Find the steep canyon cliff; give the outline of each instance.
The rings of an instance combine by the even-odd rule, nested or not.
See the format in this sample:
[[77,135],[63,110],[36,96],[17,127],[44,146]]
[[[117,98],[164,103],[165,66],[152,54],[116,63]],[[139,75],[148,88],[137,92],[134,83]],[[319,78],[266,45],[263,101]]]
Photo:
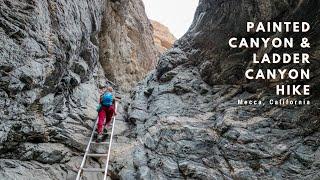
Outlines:
[[[292,1],[288,0],[246,1],[233,0],[229,1],[219,0],[200,0],[193,22],[187,33],[175,43],[174,47],[161,56],[155,70],[139,83],[131,95],[131,101],[128,107],[128,117],[127,121],[131,124],[130,131],[119,135],[119,142],[126,137],[129,142],[119,144],[122,148],[126,147],[126,152],[114,150],[117,156],[113,158],[114,171],[123,179],[274,179],[316,179],[320,177],[319,171],[320,147],[319,140],[320,136],[319,67],[319,36],[320,30],[319,11],[320,3],[315,0]],[[252,53],[278,53],[289,52],[284,49],[263,48],[250,50],[243,49],[233,50],[227,45],[230,37],[273,37],[275,36],[300,38],[304,36],[309,37],[312,47],[306,51],[311,55],[311,65],[306,65],[312,71],[311,80],[299,82],[293,81],[249,81],[244,78],[244,71],[251,66]],[[308,21],[312,27],[308,33],[303,35],[288,33],[246,33],[246,21],[258,22],[277,21]],[[275,95],[274,86],[278,83],[290,84],[307,83],[311,85],[312,96],[304,97],[293,96],[281,97]],[[288,98],[292,100],[304,98],[312,100],[312,105],[301,106],[247,105],[238,105],[237,100],[261,99],[266,101],[280,98]],[[285,65],[279,64],[275,67],[267,65],[252,68],[302,68],[295,64]],[[298,47],[288,53],[303,52]],[[127,157],[126,161],[121,158],[121,154]]]
[[[74,179],[79,167],[85,147],[97,114],[96,109],[98,98],[98,89],[108,79],[118,84],[118,89],[127,90],[146,74],[153,66],[153,62],[158,52],[154,44],[151,24],[146,16],[142,2],[134,0],[130,1],[80,0],[71,1],[51,0],[47,1],[37,0],[0,0],[0,7],[0,82],[1,86],[0,91],[0,179],[60,179]],[[100,167],[101,163],[95,160],[90,160],[87,166]],[[97,179],[98,175],[87,175],[87,179]]]
[[173,45],[176,40],[176,39],[172,33],[170,32],[169,28],[162,24],[154,20],[151,20],[152,25],[153,29],[153,35],[155,44],[159,52],[159,53],[163,53],[167,50],[173,47]]
[[118,0],[114,1],[110,1],[107,5],[102,23],[102,29],[99,36],[100,46],[100,61],[108,79],[119,85],[120,89],[127,92],[152,69],[155,67],[155,62],[158,55],[158,50],[154,45],[152,25],[146,15],[142,1],[126,0]]
[[[56,0],[0,0],[0,109],[0,179],[75,179],[90,132],[96,117],[96,107],[98,99],[98,88],[108,79],[116,83],[120,91],[125,92],[120,106],[111,158],[109,175],[111,179],[277,179],[319,179],[320,161],[320,112],[319,65],[320,3],[316,0],[262,0],[200,0],[193,22],[186,34],[156,60],[158,50],[154,43],[152,26],[145,14],[141,0],[76,0],[72,1]],[[274,52],[281,53],[284,49],[270,49],[240,50],[230,49],[227,44],[229,37],[254,37],[293,36],[299,39],[300,35],[287,33],[273,34],[245,33],[246,21],[308,21],[312,27],[311,31],[304,35],[310,39],[312,48],[306,50],[311,56],[312,80],[304,82],[290,82],[247,81],[243,76],[245,69],[253,66],[250,62],[252,53]],[[274,95],[274,83],[307,83],[311,85],[312,96],[304,97],[313,101],[311,106],[273,106],[237,105],[237,99],[266,99],[279,98]],[[90,159],[87,165],[91,167],[102,167],[102,161],[98,159]],[[86,179],[99,179],[102,175],[86,174]],[[141,78],[151,70],[149,74],[132,89]]]

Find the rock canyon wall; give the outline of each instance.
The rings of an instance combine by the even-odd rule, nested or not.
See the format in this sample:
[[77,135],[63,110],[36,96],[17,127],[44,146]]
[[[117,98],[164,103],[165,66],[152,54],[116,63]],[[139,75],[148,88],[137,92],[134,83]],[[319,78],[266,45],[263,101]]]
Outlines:
[[[125,133],[119,134],[119,147],[125,148],[126,152],[114,150],[116,156],[113,160],[113,171],[118,173],[122,179],[164,179],[313,179],[319,179],[320,136],[319,67],[319,36],[320,30],[319,11],[320,3],[315,0],[292,1],[288,0],[247,1],[231,0],[200,0],[193,22],[187,33],[175,43],[174,47],[161,56],[155,70],[139,83],[131,95],[132,100],[128,107],[128,122],[131,126]],[[267,104],[268,99],[280,99],[274,92],[274,84],[267,81],[247,81],[244,77],[244,71],[251,66],[252,52],[279,53],[288,52],[284,49],[273,49],[237,50],[228,48],[228,40],[232,37],[271,37],[276,36],[301,38],[301,34],[284,33],[280,34],[272,34],[246,33],[246,21],[307,21],[312,25],[312,29],[304,36],[309,37],[312,47],[306,51],[311,55],[311,65],[312,76],[311,80],[302,82],[310,84],[312,88],[312,96],[302,98],[312,99],[312,105],[300,106],[283,105],[279,106]],[[266,101],[266,105],[241,105],[237,103],[238,99],[259,99]],[[294,84],[292,81],[285,82],[278,81],[274,83]],[[283,98],[299,99],[303,97],[288,96]],[[302,50],[296,47],[294,53]],[[299,67],[290,63],[289,67]],[[285,65],[277,65],[278,69]],[[120,158],[122,154],[127,159]]]
[[173,47],[173,45],[176,40],[176,39],[172,33],[170,32],[169,28],[162,24],[156,21],[152,20],[151,21],[153,29],[153,35],[155,44],[157,48],[160,53],[164,53],[167,50]]
[[120,89],[127,92],[152,69],[155,67],[155,62],[158,55],[158,50],[154,45],[152,25],[146,15],[142,1],[128,0],[114,0],[107,4],[105,15],[102,22],[102,30],[99,36],[100,44],[100,61],[108,79],[119,85]]
[[[83,152],[97,114],[96,109],[98,98],[98,87],[105,83],[106,78],[115,81],[122,90],[127,90],[140,79],[152,68],[157,51],[153,42],[152,29],[151,25],[145,14],[143,5],[141,1],[74,0],[70,1],[58,0],[0,0],[0,82],[1,86],[0,91],[0,179],[49,179],[74,179],[82,159]],[[94,167],[101,166],[100,162],[90,160],[88,165]],[[88,175],[88,179],[98,179],[97,175]]]
[[[75,179],[90,132],[96,117],[96,107],[98,99],[98,87],[108,79],[114,81],[122,91],[127,92],[150,70],[156,66],[132,91],[128,98],[123,98],[120,106],[111,158],[109,175],[113,179],[275,179],[319,179],[320,161],[320,112],[319,65],[320,3],[316,0],[262,0],[200,0],[193,22],[187,33],[181,38],[157,60],[155,58],[158,53],[153,39],[152,26],[145,14],[141,0],[76,0],[72,1],[58,0],[0,0],[0,109],[0,179],[49,179]],[[299,107],[291,106],[273,106],[237,105],[237,99],[275,99],[272,82],[258,81],[247,81],[243,75],[246,68],[250,67],[251,51],[230,49],[227,44],[229,37],[262,36],[261,34],[247,34],[245,26],[247,21],[294,21],[308,21],[313,27],[306,35],[313,46],[306,51],[311,55],[312,79],[307,82],[312,88],[312,105]],[[91,167],[102,167],[102,161],[98,159],[90,159],[87,165]],[[284,52],[283,49],[256,49],[257,52]],[[86,175],[86,179],[100,179],[101,175]],[[299,38],[299,34],[282,33],[276,36],[293,36]],[[276,34],[264,34],[270,38]]]

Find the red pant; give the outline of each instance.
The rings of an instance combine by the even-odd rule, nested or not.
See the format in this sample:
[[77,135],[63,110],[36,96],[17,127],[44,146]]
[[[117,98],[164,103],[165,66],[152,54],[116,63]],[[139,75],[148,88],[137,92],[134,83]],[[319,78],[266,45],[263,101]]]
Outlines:
[[[98,114],[98,133],[101,134],[102,134],[103,129],[104,125],[107,125],[108,128],[110,125],[111,119],[112,121],[112,117],[114,114],[114,106],[112,105],[108,107],[102,106],[102,107]],[[106,123],[105,121],[106,119]]]

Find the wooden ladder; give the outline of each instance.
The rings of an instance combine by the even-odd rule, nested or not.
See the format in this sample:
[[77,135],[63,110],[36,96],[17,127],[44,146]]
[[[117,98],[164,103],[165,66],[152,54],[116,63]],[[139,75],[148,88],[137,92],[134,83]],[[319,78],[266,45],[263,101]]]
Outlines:
[[[107,180],[107,176],[109,161],[111,149],[112,142],[114,131],[116,118],[113,116],[112,128],[110,138],[111,139],[107,142],[94,142],[94,134],[97,133],[96,130],[98,122],[98,117],[93,128],[88,145],[87,145],[83,159],[77,175],[76,180],[81,180],[82,174],[85,172],[91,172],[104,173],[104,177],[103,180]],[[104,164],[105,164],[105,168],[86,168],[84,167],[87,159],[89,157],[95,157],[97,158],[102,157],[107,158]],[[106,154],[102,153],[90,153],[91,145],[94,145],[92,144],[104,145],[108,145],[108,151]],[[115,112],[117,112],[117,100],[116,98],[115,105]]]

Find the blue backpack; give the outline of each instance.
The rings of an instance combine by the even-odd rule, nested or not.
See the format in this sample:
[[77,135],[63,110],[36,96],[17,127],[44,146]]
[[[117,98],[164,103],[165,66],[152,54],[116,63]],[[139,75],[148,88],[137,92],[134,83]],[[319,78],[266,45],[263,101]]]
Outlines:
[[113,97],[112,93],[108,92],[104,94],[103,94],[101,103],[103,106],[107,106],[107,107],[112,105]]

